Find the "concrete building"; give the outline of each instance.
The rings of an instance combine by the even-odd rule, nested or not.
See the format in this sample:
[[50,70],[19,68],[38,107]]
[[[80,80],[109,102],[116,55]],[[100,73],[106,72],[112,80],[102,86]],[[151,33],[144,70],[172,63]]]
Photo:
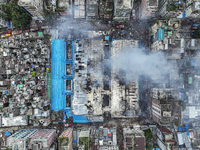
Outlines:
[[152,92],[151,105],[152,119],[160,125],[165,126],[167,126],[173,124],[181,125],[182,123],[181,119],[182,117],[182,109],[181,102],[177,100],[177,95],[175,92],[173,95],[173,89],[157,89],[153,88]]
[[37,150],[44,148],[50,148],[51,144],[54,142],[55,138],[56,130],[42,129],[44,130],[37,130],[34,134],[29,137],[29,140],[28,149]]
[[0,138],[1,136],[0,141],[0,149],[3,149],[1,150],[6,149],[7,143],[7,138],[12,134],[9,132],[0,131]]
[[59,150],[63,150],[67,149],[68,150],[72,150],[73,149],[72,146],[73,137],[72,139],[73,134],[72,136],[73,129],[71,128],[69,128],[67,129],[61,133],[61,134],[58,138],[58,148]]
[[171,1],[167,0],[159,0],[158,11],[158,15],[164,18],[168,17],[173,18],[185,18],[185,1],[181,0],[182,1],[170,0]]
[[186,120],[186,118],[193,119],[199,119],[200,113],[200,109],[199,105],[195,106],[197,105],[192,105],[194,106],[190,105],[186,107],[186,108],[183,112],[183,116]]
[[159,147],[163,150],[172,150],[178,147],[177,146],[176,138],[173,132],[167,128],[161,127],[163,128],[157,128],[157,143]]
[[73,7],[74,11],[74,18],[77,19],[82,19],[86,18],[86,5],[85,0],[75,0],[74,3],[74,9]]
[[[118,67],[113,65],[111,69],[111,81],[110,86],[111,84],[111,91],[110,108],[110,112],[112,117],[125,117],[125,116],[129,117],[133,117],[137,116],[137,112],[139,111],[138,94],[138,81],[136,76],[135,78],[137,79],[134,81],[130,82],[126,84],[126,79],[128,75],[129,74],[124,74],[120,72],[121,71],[116,68]],[[111,52],[111,58],[114,59],[116,58],[118,54],[122,49],[127,48],[127,46],[131,46],[133,48],[137,48],[139,44],[139,41],[135,40],[114,40],[112,41]]]
[[186,5],[185,11],[186,13],[186,17],[189,18],[199,18],[200,16],[200,6],[199,8],[200,4],[200,0],[187,0]]
[[81,150],[89,150],[90,144],[89,146],[90,134],[90,129],[86,129],[88,130],[81,130],[78,137],[78,149]]
[[131,11],[133,6],[133,1],[129,0],[114,0],[114,16],[113,20],[119,22],[125,22],[130,20]]
[[55,111],[64,110],[64,116],[73,117],[75,122],[84,122],[84,117],[86,122],[103,122],[103,114],[109,112],[112,117],[136,117],[139,110],[138,99],[138,81],[129,82],[129,83],[124,82],[126,80],[127,74],[123,74],[123,82],[119,75],[121,72],[113,67],[112,69],[109,59],[117,57],[117,55],[125,46],[129,45],[133,47],[138,47],[140,41],[132,40],[113,40],[112,43],[107,40],[99,39],[91,39],[70,41],[69,39],[65,43],[64,39],[57,39],[52,41],[52,70],[51,79],[52,83],[51,94],[51,109]]
[[18,5],[26,11],[33,19],[34,20],[44,20],[43,13],[43,5],[44,1],[42,0],[19,0],[18,3]]
[[123,141],[124,149],[128,150],[129,149],[141,150],[145,150],[145,139],[144,132],[142,130],[138,129],[123,128],[123,139],[124,137]]
[[105,0],[100,0],[99,11],[99,18],[104,19],[106,21],[108,21],[113,17],[114,13],[113,14],[114,10],[114,0],[109,0],[103,1]]
[[24,126],[28,125],[28,120],[27,116],[19,116],[11,117],[13,116],[8,117],[0,116],[1,122],[0,127],[7,127],[20,126]]
[[93,19],[98,18],[98,0],[87,0],[86,5],[86,13],[87,11],[86,15],[86,19],[89,20]]
[[158,9],[158,0],[142,0],[140,6],[139,11],[140,9],[139,14],[139,18],[142,19],[147,19],[153,17],[157,16],[156,15],[156,13]]
[[7,147],[12,148],[10,149],[14,149],[27,150],[28,148],[28,140],[30,136],[34,134],[37,130],[34,130],[29,129],[25,130],[22,130],[18,131],[9,137],[7,139]]
[[180,35],[181,30],[180,29],[181,25],[179,20],[174,20],[172,19],[168,21],[162,20],[157,20],[157,23],[156,23],[151,27],[150,32],[150,42],[152,51],[163,50],[172,50],[177,52],[178,53],[183,53],[184,51],[184,40],[185,39],[181,38],[181,33]]
[[179,147],[182,147],[188,149],[188,150],[192,150],[193,149],[191,145],[191,141],[190,137],[187,132],[177,132],[177,139]]

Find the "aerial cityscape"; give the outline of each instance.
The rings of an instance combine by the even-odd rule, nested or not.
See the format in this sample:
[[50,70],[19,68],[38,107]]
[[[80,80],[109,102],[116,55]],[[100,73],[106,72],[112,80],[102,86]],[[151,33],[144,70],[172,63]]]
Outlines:
[[0,150],[200,150],[200,0],[0,0]]

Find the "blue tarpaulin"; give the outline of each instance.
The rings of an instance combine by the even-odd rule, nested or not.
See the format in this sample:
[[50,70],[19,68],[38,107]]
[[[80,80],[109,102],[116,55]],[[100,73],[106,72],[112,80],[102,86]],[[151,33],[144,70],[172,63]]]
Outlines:
[[73,140],[73,143],[77,143],[77,140]]
[[160,28],[157,32],[157,40],[164,40],[164,30]]
[[10,28],[12,27],[12,22],[8,21],[7,23],[7,27]]
[[187,124],[185,124],[185,127],[189,127],[189,125]]
[[188,131],[187,133],[188,137],[190,134]]
[[105,40],[109,40],[109,36],[105,36]]
[[200,25],[198,24],[194,24],[191,26],[196,26],[196,27]]
[[182,18],[186,18],[186,13],[187,12],[183,11],[182,16]]
[[10,136],[12,134],[9,132],[5,132],[5,136]]

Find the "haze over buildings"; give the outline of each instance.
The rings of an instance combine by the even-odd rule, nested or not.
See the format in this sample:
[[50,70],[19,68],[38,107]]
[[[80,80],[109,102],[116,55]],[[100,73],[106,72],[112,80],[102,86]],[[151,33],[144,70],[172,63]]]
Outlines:
[[31,1],[19,0],[18,5],[32,17],[32,22],[21,29],[13,28],[0,28],[0,149],[37,150],[41,149],[54,150],[70,150],[74,149],[85,150],[119,150],[123,149],[148,150],[185,150],[200,149],[200,124],[199,120],[200,108],[200,88],[200,63],[199,59],[200,53],[199,49],[200,43],[199,0],[111,0],[44,0],[46,1],[36,0]]

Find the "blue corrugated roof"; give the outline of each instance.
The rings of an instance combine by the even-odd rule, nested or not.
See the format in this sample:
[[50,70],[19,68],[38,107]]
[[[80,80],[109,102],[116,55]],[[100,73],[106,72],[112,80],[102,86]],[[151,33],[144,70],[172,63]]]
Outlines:
[[159,29],[157,32],[157,40],[164,40],[164,30],[163,29]]
[[86,123],[91,122],[91,121],[87,119],[87,117],[80,115],[74,115],[74,116],[73,120],[74,118],[73,122],[76,123]]
[[64,109],[66,106],[66,96],[62,93],[64,92],[66,87],[64,87],[64,79],[62,78],[65,74],[66,70],[65,56],[66,46],[66,42],[63,40],[65,39],[57,39],[51,41],[51,109],[55,111],[58,111]]

